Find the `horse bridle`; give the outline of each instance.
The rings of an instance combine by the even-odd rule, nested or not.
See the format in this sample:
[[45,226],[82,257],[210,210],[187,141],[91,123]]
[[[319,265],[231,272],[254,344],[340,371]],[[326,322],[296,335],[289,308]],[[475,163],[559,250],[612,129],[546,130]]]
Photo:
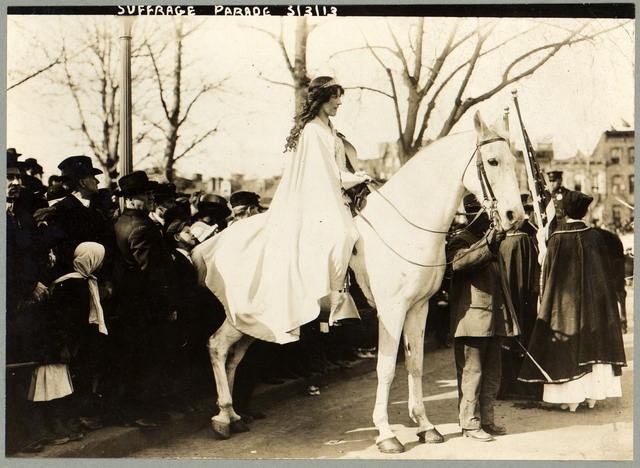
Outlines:
[[[497,137],[487,140],[483,140],[476,144],[476,148],[469,159],[462,174],[462,181],[469,166],[475,155],[478,176],[483,194],[484,203],[490,205],[490,211],[489,215],[490,219],[499,218],[497,211],[497,200],[489,182],[479,148],[487,144],[499,141],[507,141],[502,137]],[[410,220],[387,198],[370,183],[369,188],[375,192],[395,210],[405,222],[420,230],[432,233],[441,234],[448,234],[450,231],[440,231],[422,227],[414,223]],[[452,262],[434,265],[422,264],[408,259],[403,256],[387,243],[380,235],[369,220],[360,212],[358,214],[363,221],[370,226],[386,246],[402,259],[417,266],[426,267],[435,267],[446,266]],[[474,218],[467,226],[471,226],[480,216],[486,209],[485,205],[481,210],[475,214]]]

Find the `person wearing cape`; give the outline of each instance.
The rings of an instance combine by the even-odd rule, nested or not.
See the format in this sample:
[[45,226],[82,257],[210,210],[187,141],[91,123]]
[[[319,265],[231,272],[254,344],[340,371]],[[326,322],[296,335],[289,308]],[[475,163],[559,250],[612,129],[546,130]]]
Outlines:
[[620,375],[621,367],[626,366],[624,347],[615,291],[608,286],[607,275],[610,270],[609,261],[603,239],[598,231],[587,227],[582,220],[593,198],[578,191],[567,191],[562,199],[565,218],[550,237],[544,266],[540,308],[529,344],[530,357],[524,360],[519,377],[522,382],[544,382],[543,402],[560,404],[574,412],[580,402],[586,401],[591,408],[597,400],[621,396]]
[[282,178],[268,210],[236,223],[194,249],[192,256],[206,276],[200,278],[224,304],[228,319],[239,331],[262,340],[279,343],[299,340],[299,326],[318,318],[321,308],[330,312],[329,323],[342,318],[358,318],[357,310],[344,285],[350,257],[358,235],[343,191],[370,179],[365,174],[349,172],[344,143],[329,120],[336,115],[344,90],[332,77],[318,77],[310,83],[307,99],[287,140],[285,151],[291,151],[286,156]]

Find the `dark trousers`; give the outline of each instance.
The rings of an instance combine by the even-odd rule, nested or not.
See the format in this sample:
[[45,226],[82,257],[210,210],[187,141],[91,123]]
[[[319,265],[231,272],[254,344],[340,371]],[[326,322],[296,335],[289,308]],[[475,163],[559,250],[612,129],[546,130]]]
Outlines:
[[459,400],[459,422],[462,429],[474,430],[480,428],[481,424],[494,424],[494,405],[500,385],[501,373],[501,337],[460,337],[455,339],[454,347],[457,376]]

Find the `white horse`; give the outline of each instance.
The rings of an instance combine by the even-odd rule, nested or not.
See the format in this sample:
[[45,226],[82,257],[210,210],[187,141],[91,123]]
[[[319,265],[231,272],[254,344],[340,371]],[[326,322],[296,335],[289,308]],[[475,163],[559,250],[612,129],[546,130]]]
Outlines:
[[[440,286],[445,268],[445,237],[463,197],[469,191],[482,201],[487,193],[495,196],[493,204],[503,229],[508,230],[524,217],[515,171],[515,159],[510,151],[507,137],[485,124],[477,111],[474,118],[475,131],[451,135],[435,142],[419,152],[407,163],[381,188],[368,195],[366,206],[355,219],[360,236],[350,263],[358,283],[370,304],[377,309],[379,320],[379,337],[377,363],[378,384],[373,420],[379,434],[376,440],[379,450],[386,453],[398,453],[405,450],[390,428],[387,410],[390,387],[394,378],[399,342],[403,334],[406,367],[409,381],[408,415],[418,424],[418,438],[423,442],[441,442],[442,438],[426,416],[422,388],[424,335],[429,299]],[[249,430],[234,410],[230,391],[233,387],[235,370],[253,339],[234,328],[228,318],[210,339],[208,346],[217,388],[219,413],[212,418],[212,427],[218,438],[228,438],[231,433]],[[481,167],[486,174],[487,183],[483,189],[480,179]],[[199,264],[200,271],[207,266]]]

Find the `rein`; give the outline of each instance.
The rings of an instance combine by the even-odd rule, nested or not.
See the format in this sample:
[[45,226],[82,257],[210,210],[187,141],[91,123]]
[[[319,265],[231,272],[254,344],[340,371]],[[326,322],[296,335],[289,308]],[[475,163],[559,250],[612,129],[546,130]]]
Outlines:
[[[478,143],[466,165],[461,178],[463,180],[467,170],[475,155],[476,157],[476,163],[479,179],[485,202],[490,202],[491,209],[490,218],[497,214],[496,207],[497,201],[488,179],[481,156],[478,150],[481,146],[498,141],[507,141],[501,137],[497,137],[488,140],[484,140]],[[441,267],[451,265],[453,261],[446,262],[441,264],[424,264],[407,259],[385,241],[372,224],[360,211],[357,215],[375,232],[383,243],[393,252],[405,261],[411,264],[422,267]],[[423,231],[438,234],[448,234],[450,231],[443,231],[435,230],[423,227],[416,224],[410,220],[386,197],[376,188],[372,184],[368,184],[369,189],[376,193],[392,207],[401,218],[411,226]],[[466,227],[470,227],[473,223],[477,221],[482,213],[486,211],[486,207],[484,205],[481,210],[476,213],[474,218]]]

